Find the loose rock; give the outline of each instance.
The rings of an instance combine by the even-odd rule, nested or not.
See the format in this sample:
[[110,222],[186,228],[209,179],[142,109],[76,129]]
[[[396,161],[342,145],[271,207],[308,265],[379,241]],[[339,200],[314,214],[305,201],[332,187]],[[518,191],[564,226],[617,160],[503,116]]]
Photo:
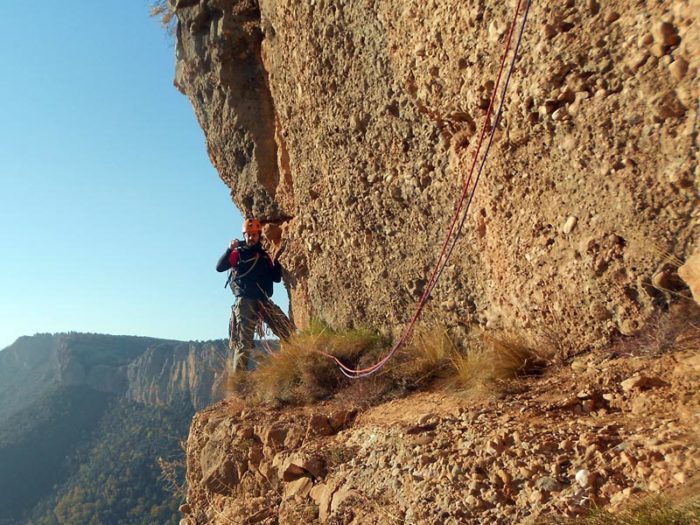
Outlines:
[[688,70],[688,62],[681,57],[679,57],[668,66],[672,77],[676,81],[681,81],[685,76]]
[[652,34],[656,43],[665,46],[672,46],[679,43],[680,39],[674,26],[668,22],[659,22],[654,26]]

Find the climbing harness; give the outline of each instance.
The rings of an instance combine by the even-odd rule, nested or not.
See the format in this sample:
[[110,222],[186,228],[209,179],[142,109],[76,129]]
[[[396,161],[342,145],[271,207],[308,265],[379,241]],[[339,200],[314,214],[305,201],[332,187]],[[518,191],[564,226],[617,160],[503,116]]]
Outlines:
[[524,12],[515,48],[503,86],[501,97],[495,119],[491,127],[489,139],[484,151],[471,191],[469,190],[476,165],[493,109],[505,64],[521,7],[522,0],[518,0],[508,35],[498,74],[477,145],[469,172],[465,182],[444,242],[435,266],[419,300],[412,318],[401,336],[388,353],[374,365],[362,369],[348,367],[335,356],[324,352],[320,352],[333,360],[345,376],[352,379],[366,377],[375,373],[385,365],[391,358],[409,339],[417,321],[451,256],[462,231],[499,123],[501,118],[508,85],[514,69],[525,28],[532,0],[526,0]]
[[253,263],[250,267],[245,273],[238,275],[236,275],[236,278],[242,278],[250,274],[257,264],[260,258],[260,254],[255,252],[255,256],[249,259],[245,260],[241,260],[238,264],[242,264],[240,263],[246,264],[250,262],[251,261],[253,261]]

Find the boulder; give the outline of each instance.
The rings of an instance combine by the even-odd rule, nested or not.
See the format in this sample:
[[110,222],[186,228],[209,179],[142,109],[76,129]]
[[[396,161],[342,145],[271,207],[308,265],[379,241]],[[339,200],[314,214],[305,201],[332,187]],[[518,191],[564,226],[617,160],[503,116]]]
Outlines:
[[696,251],[678,270],[678,274],[684,282],[688,285],[695,300],[700,305],[700,251]]
[[320,414],[313,414],[310,418],[307,431],[311,435],[322,435],[326,436],[331,435],[335,432],[334,431],[327,417]]
[[327,467],[324,459],[319,456],[302,454],[294,454],[286,459],[281,465],[280,470],[280,477],[287,482],[294,481],[302,477],[308,477],[316,479],[322,479],[327,473]]
[[342,487],[336,491],[332,498],[330,507],[331,513],[336,511],[343,503],[352,497],[357,495],[357,492],[346,487]]
[[328,421],[334,433],[338,432],[344,428],[348,427],[352,422],[356,414],[356,411],[342,410],[338,410],[332,414],[328,419]]
[[313,487],[313,483],[311,479],[307,477],[303,477],[285,485],[284,492],[284,498],[289,499],[294,498],[303,499],[307,497]]
[[279,425],[273,425],[263,429],[260,434],[265,445],[275,450],[284,448],[285,441],[288,431],[288,429]]
[[313,487],[309,495],[319,506],[319,519],[321,523],[325,523],[328,519],[331,509],[331,504],[334,494],[338,488],[337,482],[331,482],[329,483],[322,483]]
[[640,373],[638,373],[621,382],[622,391],[629,392],[636,390],[643,390],[656,387],[665,386],[668,384],[657,377],[650,377]]

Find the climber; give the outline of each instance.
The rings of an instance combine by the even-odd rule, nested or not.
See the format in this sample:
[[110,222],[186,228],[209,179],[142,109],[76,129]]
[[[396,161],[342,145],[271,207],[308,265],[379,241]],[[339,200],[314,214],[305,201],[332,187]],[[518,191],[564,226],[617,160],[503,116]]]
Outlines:
[[233,352],[232,371],[247,369],[250,356],[254,346],[254,331],[259,319],[263,320],[274,334],[284,341],[292,334],[293,325],[281,309],[270,300],[273,290],[273,282],[281,282],[282,268],[278,260],[284,248],[283,244],[272,258],[261,244],[262,225],[258,219],[245,219],[243,226],[244,242],[235,239],[230,242],[229,247],[219,260],[216,267],[218,272],[230,270],[227,283],[238,300],[232,307],[230,348]]

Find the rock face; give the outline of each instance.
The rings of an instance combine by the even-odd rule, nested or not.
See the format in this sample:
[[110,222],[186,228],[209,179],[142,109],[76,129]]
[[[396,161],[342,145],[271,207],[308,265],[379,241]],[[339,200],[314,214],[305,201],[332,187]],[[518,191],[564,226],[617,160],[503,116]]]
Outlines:
[[[321,316],[333,326],[370,325],[395,330],[407,320],[434,264],[475,151],[515,2],[350,0],[296,2],[289,0],[195,0],[178,3],[176,86],[190,98],[207,139],[209,155],[241,211],[276,224],[267,230],[272,241],[290,240],[284,259],[294,315],[301,325],[311,315]],[[650,284],[668,253],[683,260],[697,243],[698,195],[697,71],[700,53],[697,0],[651,3],[616,0],[533,4],[521,51],[489,158],[463,234],[435,292],[425,320],[439,319],[455,330],[474,323],[542,336],[554,326],[563,344],[594,345],[619,332],[631,333],[641,326],[664,296]]]

